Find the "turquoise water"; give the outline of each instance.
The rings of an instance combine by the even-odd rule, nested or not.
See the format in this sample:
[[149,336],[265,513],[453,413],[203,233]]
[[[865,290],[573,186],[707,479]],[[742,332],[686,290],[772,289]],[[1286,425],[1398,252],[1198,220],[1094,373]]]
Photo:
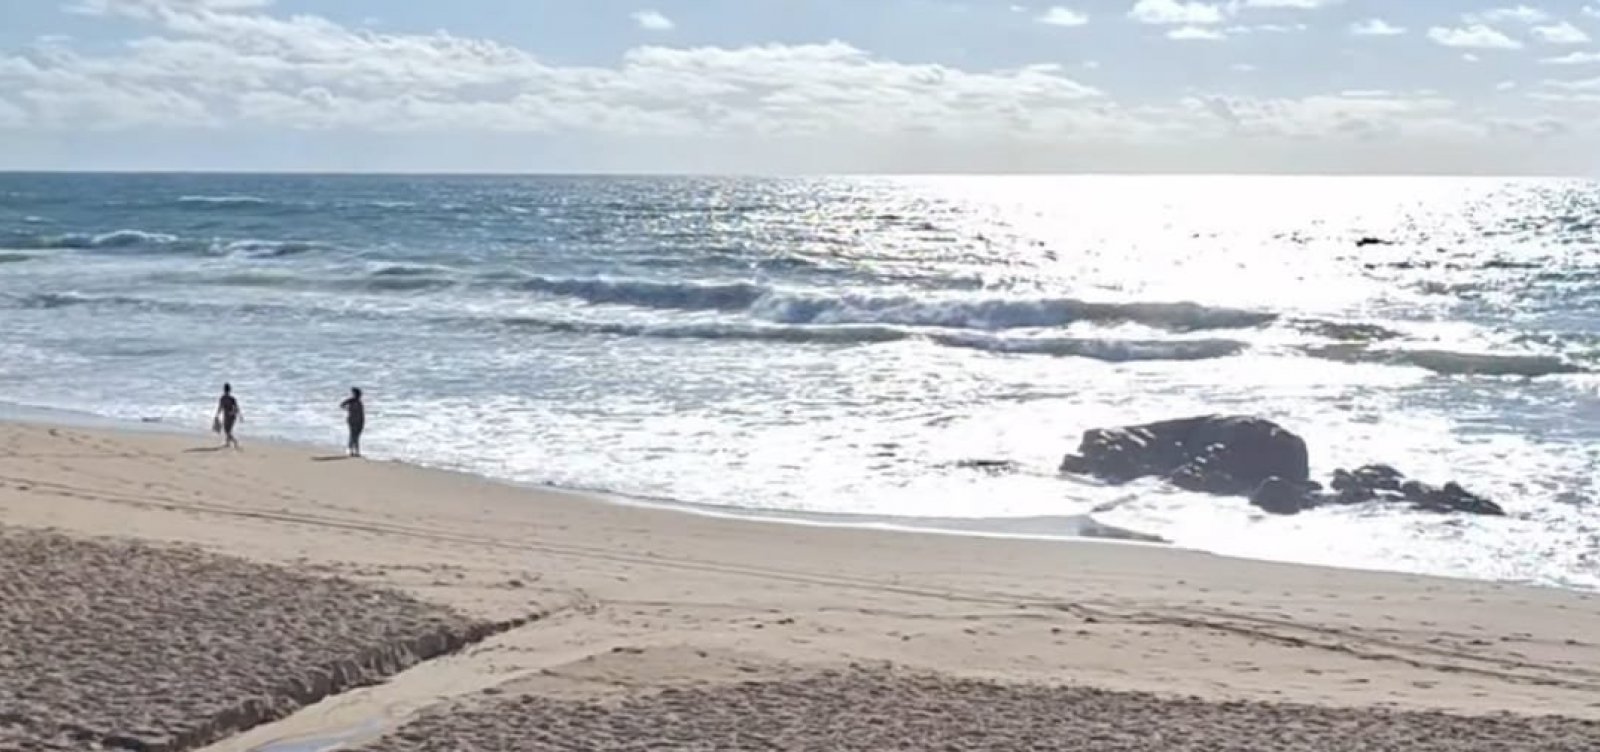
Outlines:
[[[222,380],[233,381],[246,411],[245,435],[339,443],[339,401],[351,385],[365,388],[370,406],[368,453],[529,482],[671,500],[710,509],[1072,536],[1086,517],[1214,551],[1257,557],[1584,586],[1600,585],[1600,515],[1595,511],[1600,265],[1593,248],[1600,193],[1592,182],[1436,178],[1016,177],[808,179],[0,174],[0,400],[203,429]],[[1290,519],[1263,519],[1240,500],[1197,497],[1147,483],[1116,489],[1057,477],[1053,469],[1084,428],[1233,410],[1279,419],[1311,443],[1314,472],[1381,460],[1428,480],[1457,479],[1512,510],[1510,520],[1448,519],[1377,507],[1328,510]],[[961,465],[966,459],[1011,460],[1012,470],[992,474]]]

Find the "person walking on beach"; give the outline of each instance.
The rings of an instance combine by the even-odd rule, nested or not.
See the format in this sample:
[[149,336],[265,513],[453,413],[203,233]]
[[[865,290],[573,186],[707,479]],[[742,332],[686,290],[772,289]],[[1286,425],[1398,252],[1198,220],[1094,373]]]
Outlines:
[[350,397],[343,401],[340,406],[347,414],[348,439],[347,452],[350,457],[360,457],[360,439],[364,428],[365,416],[361,388],[352,388]]
[[231,383],[224,383],[223,393],[219,401],[213,424],[214,430],[225,434],[225,448],[239,449],[240,445],[234,435],[234,427],[242,418],[242,413],[238,401],[233,395],[231,389]]

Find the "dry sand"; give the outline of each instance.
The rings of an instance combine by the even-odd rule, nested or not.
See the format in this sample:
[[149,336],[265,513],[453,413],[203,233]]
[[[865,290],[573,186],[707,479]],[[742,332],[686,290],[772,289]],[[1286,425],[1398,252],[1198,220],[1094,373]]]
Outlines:
[[377,681],[422,659],[430,658],[486,636],[494,628],[404,595],[336,579],[309,577],[283,569],[188,549],[86,539],[0,527],[0,749],[186,749],[282,716],[329,694]]
[[[896,664],[898,673],[834,677],[896,692],[968,680],[1044,703],[1015,684],[1091,687],[1217,702],[1252,701],[1322,707],[1600,717],[1600,603],[1593,595],[1495,584],[1250,562],[1155,546],[1049,543],[766,524],[623,506],[389,463],[317,461],[304,448],[252,445],[244,452],[194,452],[196,439],[0,424],[0,519],[10,524],[192,544],[256,560],[388,586],[486,621],[548,615],[452,656],[424,663],[379,686],[349,692],[208,749],[249,751],[274,740],[389,728],[429,706],[614,655],[681,657],[666,673],[622,659],[614,683],[648,694],[676,675],[682,691],[770,693],[853,663]],[[1342,749],[1378,749],[1388,716],[1372,716]],[[728,673],[780,689],[730,689]],[[541,694],[541,702],[594,703],[592,696]],[[737,669],[700,656],[754,656]],[[938,708],[942,692],[929,690],[920,701]],[[597,729],[626,721],[596,717]]]
[[[359,752],[513,752],[638,750],[647,739],[652,749],[871,752],[938,750],[1054,750],[1092,752],[1316,752],[1324,750],[1402,750],[1409,752],[1570,752],[1592,749],[1600,735],[1600,721],[1510,716],[1458,717],[1440,713],[1363,710],[1245,702],[1217,702],[1093,689],[979,681],[879,667],[803,672],[732,659],[754,678],[676,685],[648,667],[701,665],[714,674],[727,662],[722,656],[622,651],[529,681],[513,682],[493,692],[433,709]],[[649,673],[655,681],[645,684],[616,684],[621,677],[638,677]]]

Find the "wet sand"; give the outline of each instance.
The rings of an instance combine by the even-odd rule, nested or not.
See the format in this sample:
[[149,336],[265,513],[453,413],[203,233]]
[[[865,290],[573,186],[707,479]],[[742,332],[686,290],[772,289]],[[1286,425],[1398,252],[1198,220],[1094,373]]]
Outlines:
[[[352,728],[393,731],[427,708],[572,670],[612,656],[634,657],[608,669],[612,682],[646,705],[661,688],[720,693],[747,681],[770,683],[760,696],[770,703],[826,670],[865,689],[847,689],[863,717],[894,717],[900,693],[870,704],[872,681],[936,704],[941,681],[970,694],[1017,692],[1092,688],[1202,704],[1163,712],[1212,713],[1248,701],[1263,721],[1308,707],[1374,713],[1370,744],[1353,743],[1343,749],[1380,748],[1391,712],[1442,712],[1471,717],[1512,714],[1600,720],[1600,601],[1590,594],[1477,582],[1244,561],[1159,546],[1037,542],[756,523],[629,506],[378,461],[319,461],[315,450],[251,443],[243,453],[198,451],[200,439],[0,423],[0,519],[12,525],[185,544],[263,563],[393,589],[482,621],[543,618],[402,672],[380,685],[350,691],[206,748],[215,752],[252,750],[283,739],[340,735]],[[594,703],[583,693],[548,691],[537,702]],[[850,665],[895,666],[894,673],[851,678]],[[596,735],[623,721],[594,717]],[[738,666],[701,656],[746,656]]]

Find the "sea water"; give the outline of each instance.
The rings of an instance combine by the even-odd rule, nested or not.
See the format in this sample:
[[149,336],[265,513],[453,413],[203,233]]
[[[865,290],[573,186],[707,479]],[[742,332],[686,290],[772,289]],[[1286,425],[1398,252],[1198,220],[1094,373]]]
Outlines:
[[[342,442],[341,400],[352,385],[368,395],[368,453],[516,481],[592,490],[729,512],[1046,536],[1077,534],[1086,518],[1224,554],[1584,587],[1600,587],[1596,370],[1600,365],[1600,185],[1582,180],[1308,177],[868,177],[796,178],[0,174],[0,401],[205,429],[222,382],[231,380],[244,408],[243,436]],[[1058,476],[1055,467],[1085,429],[1204,413],[1249,413],[1279,421],[1309,442],[1314,474],[1381,461],[1435,484],[1453,479],[1505,506],[1509,518],[1446,517],[1375,504],[1269,518],[1240,499],[1193,496],[1150,481],[1115,487]]]

